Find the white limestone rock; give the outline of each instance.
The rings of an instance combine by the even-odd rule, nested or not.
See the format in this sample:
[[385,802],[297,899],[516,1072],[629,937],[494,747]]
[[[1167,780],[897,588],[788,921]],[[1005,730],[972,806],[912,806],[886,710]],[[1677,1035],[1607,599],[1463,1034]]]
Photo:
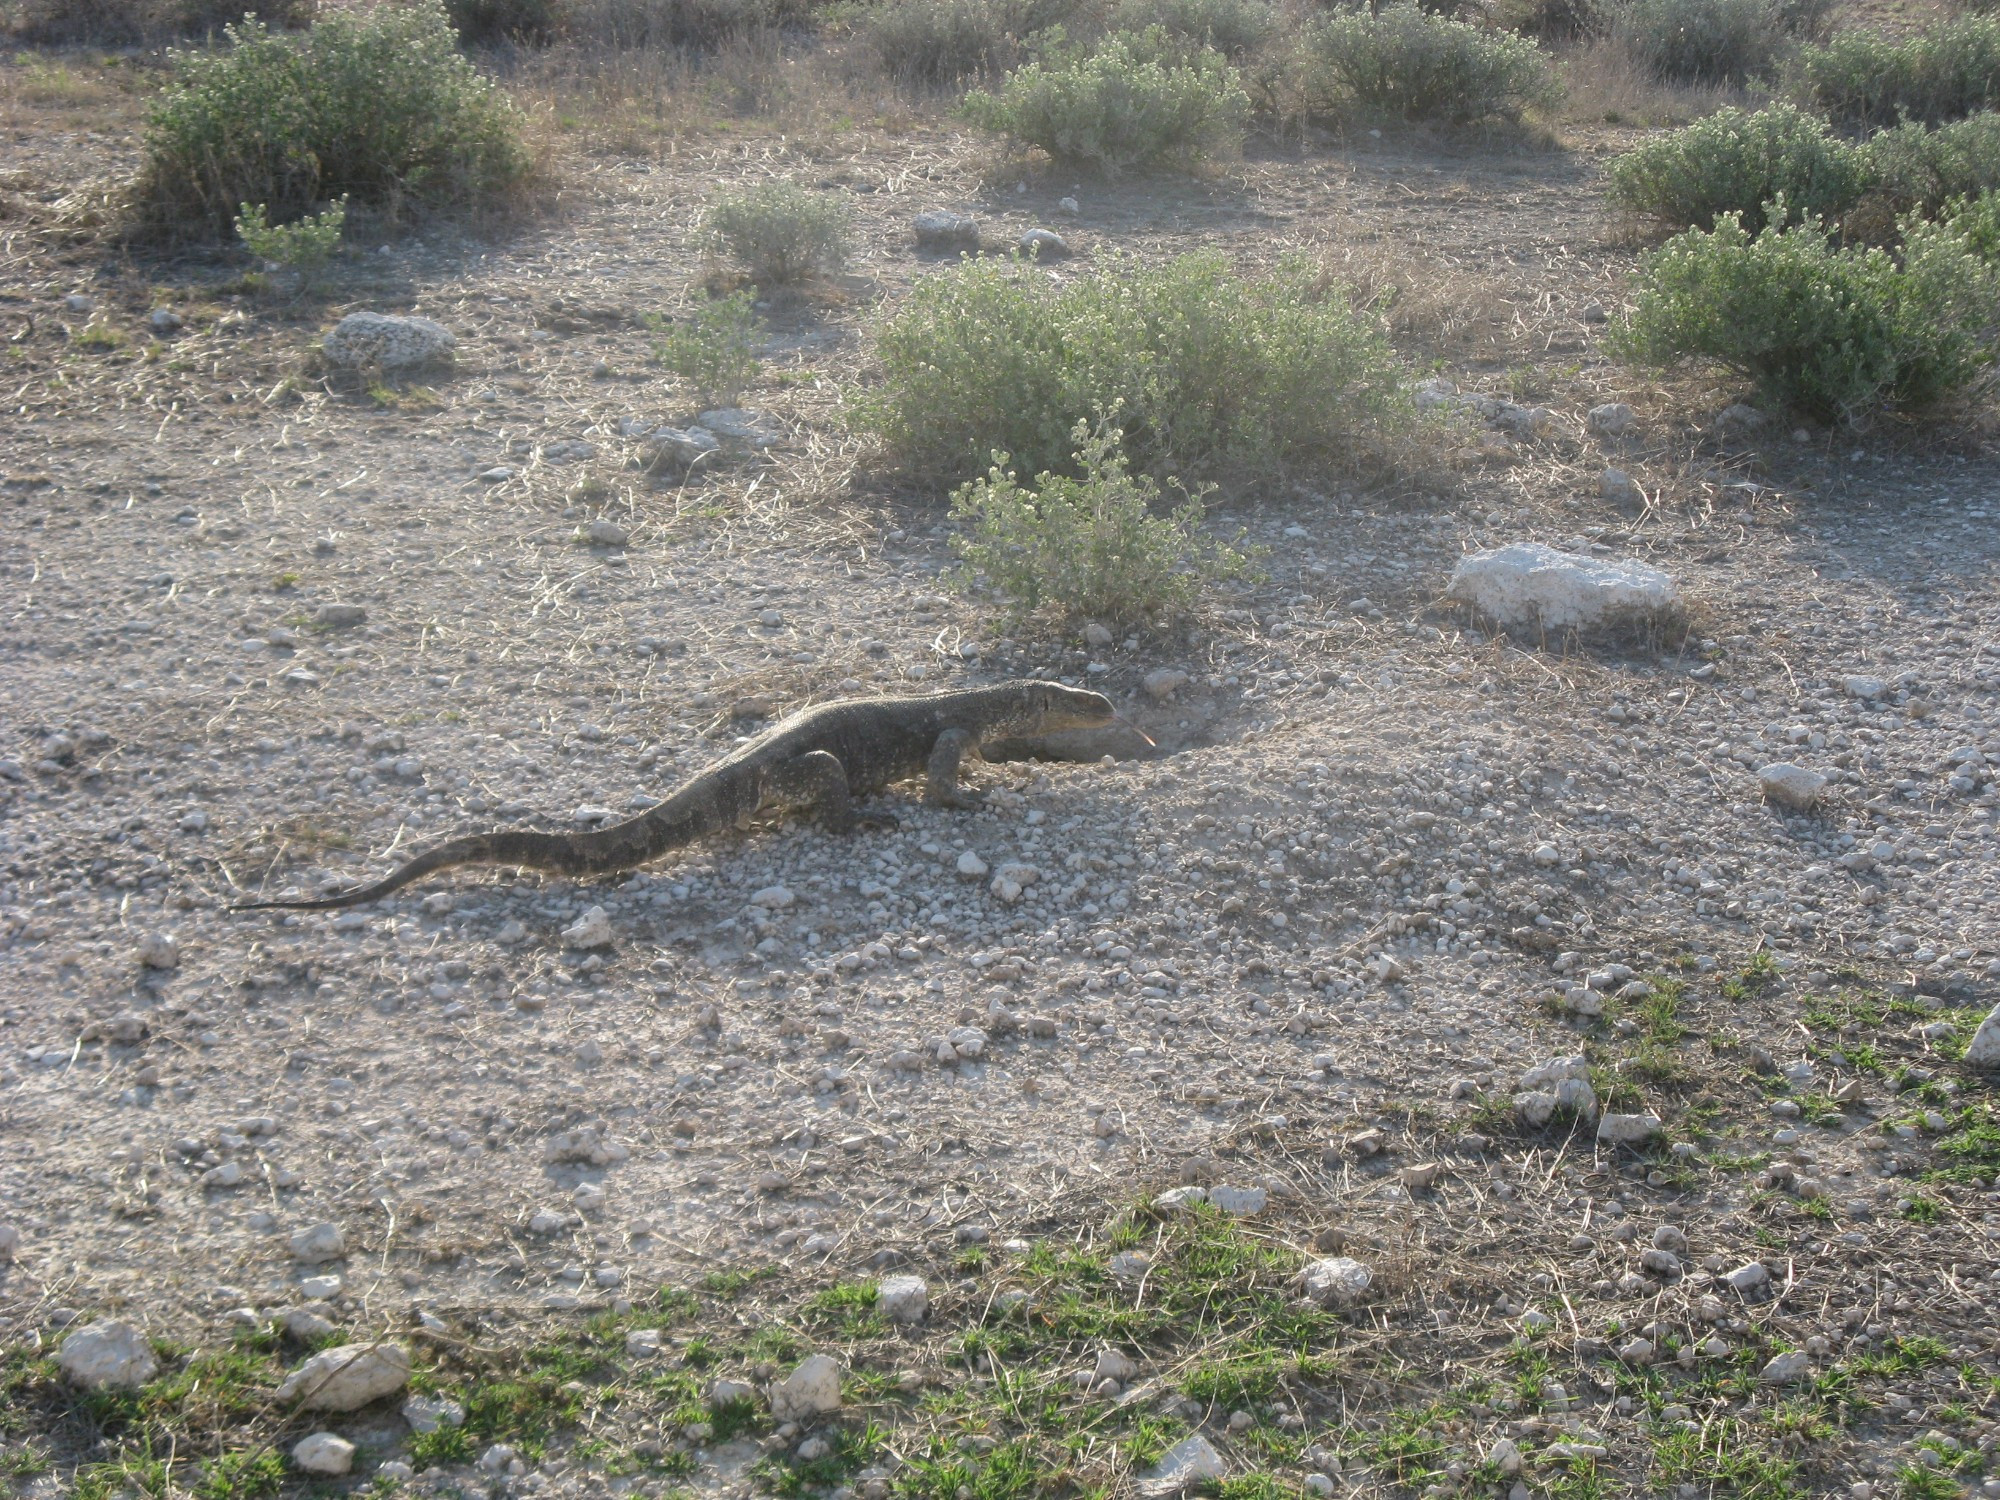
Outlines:
[[1796,811],[1807,811],[1815,805],[1828,783],[1827,776],[1789,762],[1778,762],[1762,767],[1758,772],[1760,788],[1767,800]]
[[814,1354],[803,1361],[783,1380],[770,1388],[770,1405],[773,1418],[779,1423],[808,1421],[818,1415],[839,1410],[842,1404],[840,1389],[841,1367],[835,1360],[825,1354]]
[[308,1359],[276,1389],[277,1400],[298,1400],[308,1409],[350,1411],[403,1389],[410,1377],[411,1363],[409,1352],[395,1343],[352,1344],[324,1350]]
[[305,1437],[291,1448],[293,1462],[304,1472],[313,1474],[340,1475],[350,1472],[356,1445],[330,1432],[318,1432]]
[[892,1323],[909,1325],[923,1322],[928,1309],[929,1297],[927,1284],[921,1276],[906,1274],[884,1278],[877,1286],[877,1309]]
[[1471,605],[1503,628],[1616,630],[1668,623],[1680,613],[1680,603],[1676,581],[1665,572],[1636,561],[1599,559],[1561,552],[1540,543],[1518,543],[1464,557],[1453,572],[1447,596]]
[[1170,1448],[1138,1482],[1137,1493],[1145,1500],[1173,1500],[1208,1482],[1222,1479],[1228,1472],[1228,1464],[1208,1440],[1199,1434],[1193,1434]]
[[1300,1273],[1298,1284],[1304,1296],[1324,1307],[1348,1307],[1365,1294],[1372,1282],[1372,1271],[1365,1264],[1345,1256],[1322,1258],[1309,1264]]
[[138,1387],[147,1383],[159,1372],[159,1364],[144,1336],[129,1324],[117,1321],[102,1321],[73,1330],[61,1341],[56,1362],[68,1382],[86,1389]]
[[450,362],[455,351],[456,337],[440,323],[421,317],[358,312],[347,315],[322,341],[322,354],[329,364],[344,370],[374,369],[389,372],[417,369]]
[[1967,1047],[1962,1061],[1969,1067],[1985,1069],[2000,1069],[2000,1005],[1996,1005],[1981,1023]]

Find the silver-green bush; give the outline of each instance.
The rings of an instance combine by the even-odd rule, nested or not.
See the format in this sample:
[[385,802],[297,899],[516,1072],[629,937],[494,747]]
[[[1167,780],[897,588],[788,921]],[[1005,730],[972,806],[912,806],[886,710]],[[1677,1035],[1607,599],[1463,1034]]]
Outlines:
[[1916,411],[1969,396],[1984,385],[1993,362],[2000,315],[2000,273],[1974,239],[1979,226],[1905,221],[1900,258],[1878,248],[1842,248],[1813,220],[1749,236],[1733,216],[1724,216],[1711,231],[1686,230],[1652,256],[1641,274],[1636,309],[1620,336],[1625,353],[1644,364],[1667,365],[1690,359],[1709,360],[1753,379],[1768,398],[1820,419],[1854,421],[1884,403]]
[[956,482],[981,472],[995,450],[1008,453],[1029,472],[1065,470],[1072,458],[1074,424],[1114,407],[1131,457],[1142,472],[1222,478],[1268,475],[1300,462],[1348,470],[1371,466],[1407,414],[1396,360],[1377,330],[1350,310],[1341,287],[1324,284],[1305,264],[1289,262],[1265,279],[1240,279],[1220,254],[1208,252],[1151,265],[1116,257],[1063,284],[1020,262],[975,262],[925,277],[878,335],[883,384],[859,408],[899,464],[920,477]]
[[1802,101],[1844,126],[1890,126],[1907,119],[1936,124],[2000,106],[2000,17],[1962,15],[1899,40],[1861,31],[1843,32],[1825,46],[1805,50],[1798,60],[1798,91]]
[[772,183],[719,197],[707,213],[706,228],[711,241],[741,263],[759,286],[794,283],[811,275],[837,271],[845,264],[851,216],[848,206],[835,197],[787,183]]
[[885,74],[900,83],[920,89],[941,89],[964,85],[967,80],[996,74],[1025,60],[1041,36],[1075,17],[1079,0],[887,0],[862,12],[855,23],[857,34]]
[[1247,572],[1248,560],[1234,548],[1204,536],[1202,497],[1180,488],[1181,501],[1162,514],[1157,508],[1162,488],[1151,476],[1130,474],[1114,412],[1073,428],[1075,477],[1043,471],[1030,489],[1020,484],[1005,454],[997,454],[987,475],[954,493],[953,512],[972,529],[956,543],[971,575],[981,577],[1007,597],[1017,618],[1041,612],[1084,617],[1119,626],[1183,612],[1206,582]]
[[407,5],[330,14],[301,35],[284,35],[249,20],[227,29],[228,46],[214,53],[175,52],[176,81],[158,98],[147,120],[144,163],[134,198],[142,229],[169,237],[216,239],[230,234],[240,204],[261,203],[274,223],[285,223],[336,197],[393,220],[433,211],[487,213],[511,205],[530,178],[532,165],[512,106],[456,51],[456,38],[437,0],[414,0]]
[[1870,180],[1869,162],[1858,149],[1833,136],[1824,122],[1784,103],[1751,114],[1729,107],[1679,130],[1653,137],[1608,165],[1608,198],[1617,205],[1679,227],[1710,228],[1723,213],[1734,213],[1745,230],[1754,234],[1764,227],[1767,206],[1782,198],[1788,217],[1841,215],[1860,200]]
[[1428,13],[1411,4],[1396,4],[1373,14],[1357,11],[1327,17],[1308,28],[1301,42],[1296,90],[1300,107],[1306,114],[1350,114],[1463,124],[1495,117],[1517,120],[1529,108],[1553,104],[1559,91],[1547,57],[1527,38]]
[[1212,49],[1186,50],[1156,27],[1144,33],[1112,32],[1092,47],[1062,45],[1009,74],[997,92],[969,94],[963,106],[966,117],[979,126],[1043,150],[1058,162],[1114,175],[1130,170],[1166,166],[1192,167],[1206,159],[1239,151],[1251,108],[1237,71]]

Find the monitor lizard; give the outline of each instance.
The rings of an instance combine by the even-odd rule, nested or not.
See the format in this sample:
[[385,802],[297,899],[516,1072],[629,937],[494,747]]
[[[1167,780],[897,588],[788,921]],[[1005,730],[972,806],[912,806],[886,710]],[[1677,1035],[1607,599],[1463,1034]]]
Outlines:
[[957,786],[961,762],[983,744],[1121,723],[1111,702],[1101,694],[1051,682],[1024,680],[986,687],[905,697],[839,700],[797,711],[734,750],[646,811],[611,825],[576,833],[500,830],[464,835],[437,845],[372,883],[316,899],[245,901],[230,909],[334,910],[374,901],[434,872],[469,865],[519,866],[579,878],[614,874],[640,867],[715,831],[746,824],[760,810],[777,807],[809,808],[833,831],[846,832],[858,822],[853,802],[900,780],[923,774],[926,801],[935,806],[972,807],[980,799]]

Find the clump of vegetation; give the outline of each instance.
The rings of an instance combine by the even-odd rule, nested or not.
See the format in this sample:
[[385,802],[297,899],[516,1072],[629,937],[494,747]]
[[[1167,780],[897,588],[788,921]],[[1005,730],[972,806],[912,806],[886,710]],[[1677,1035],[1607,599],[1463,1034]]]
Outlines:
[[561,19],[561,0],[443,0],[450,22],[466,44],[483,44],[504,41],[545,43],[554,36]]
[[1841,215],[1858,202],[1869,184],[1869,163],[1860,151],[1832,135],[1825,123],[1784,103],[1751,114],[1729,107],[1682,129],[1652,138],[1609,164],[1610,201],[1680,227],[1710,228],[1723,213],[1735,213],[1746,232],[1757,233],[1766,223],[1766,206],[1781,200],[1786,217]]
[[1856,420],[1884,403],[1916,411],[1970,395],[1983,385],[1995,354],[2000,278],[1975,243],[1976,226],[1905,221],[1900,259],[1879,248],[1841,248],[1816,219],[1750,236],[1734,215],[1724,215],[1711,231],[1687,230],[1656,253],[1642,272],[1637,307],[1623,337],[1626,352],[1643,363],[1666,365],[1690,358],[1708,359],[1754,379],[1767,397],[1821,420]]
[[259,203],[281,224],[339,196],[394,221],[421,211],[488,212],[515,199],[532,173],[512,106],[461,56],[439,0],[413,0],[412,4],[330,15],[299,36],[280,34],[253,20],[229,27],[227,47],[215,53],[175,53],[178,76],[149,114],[136,206],[144,227],[169,238],[212,239],[228,234],[241,204]]
[[1118,29],[1137,33],[1157,26],[1169,36],[1195,47],[1209,47],[1237,63],[1258,49],[1277,29],[1276,15],[1268,0],[1122,0],[1113,14],[1113,25]]
[[1571,41],[1600,35],[1608,23],[1601,0],[1498,0],[1493,10],[1494,20],[1507,30],[1549,41]]
[[1847,32],[1801,54],[1797,65],[1801,98],[1842,126],[1890,126],[1907,119],[1936,124],[2000,107],[2000,16],[1962,15],[1898,41],[1868,32]]
[[234,222],[236,234],[251,254],[268,265],[297,274],[302,291],[315,283],[338,248],[346,220],[347,200],[344,196],[327,210],[315,215],[305,215],[288,225],[270,225],[265,204],[243,204]]
[[1915,120],[1877,134],[1861,148],[1872,180],[1871,192],[1897,214],[1915,212],[1935,218],[1949,202],[2000,189],[2000,113],[1984,112],[1932,130]]
[[1553,104],[1558,92],[1550,64],[1533,42],[1508,32],[1496,32],[1400,3],[1374,14],[1356,11],[1329,17],[1307,30],[1299,55],[1299,106],[1307,114],[1347,114],[1464,124],[1489,118],[1518,119],[1527,109]]
[[813,0],[551,0],[555,13],[555,33],[564,39],[622,50],[670,48],[699,53],[715,52],[726,44],[756,34],[806,29],[814,22]]
[[863,12],[856,23],[857,33],[887,76],[909,87],[938,90],[962,85],[966,80],[993,74],[1024,60],[1038,37],[1072,18],[1077,0],[888,0]]
[[310,24],[317,12],[319,0],[26,0],[17,10],[8,32],[21,41],[45,45],[123,46],[215,33],[249,15],[272,27],[297,27]]
[[1790,6],[1783,0],[1627,0],[1613,15],[1612,30],[1639,64],[1661,80],[1683,83],[1724,83],[1769,76],[1801,36],[1810,34],[1820,25],[1823,5]]
[[1010,74],[996,93],[972,93],[964,103],[965,114],[978,126],[1041,149],[1061,164],[1089,167],[1111,176],[1130,170],[1171,165],[1191,167],[1209,158],[1239,151],[1251,108],[1239,76],[1218,51],[1177,46],[1164,30],[1156,26],[1143,33],[1114,32],[1092,47],[1063,45]]
[[1065,471],[1073,458],[1073,426],[1101,410],[1113,410],[1135,468],[1158,476],[1264,474],[1305,459],[1349,469],[1374,461],[1385,437],[1400,427],[1405,409],[1396,362],[1377,330],[1351,312],[1342,290],[1297,261],[1260,280],[1239,279],[1220,255],[1209,251],[1150,266],[1118,258],[1062,286],[1017,264],[971,263],[923,279],[878,337],[885,379],[863,413],[904,467],[923,476],[958,482],[981,472],[994,451],[1006,452],[1028,472]]
[[1202,497],[1180,488],[1180,501],[1164,513],[1154,512],[1162,489],[1150,476],[1130,474],[1119,428],[1105,415],[1094,424],[1080,421],[1071,432],[1077,478],[1043,472],[1030,489],[1022,487],[1000,453],[986,477],[961,487],[953,497],[954,513],[973,529],[957,546],[968,567],[1010,599],[1018,617],[1046,610],[1118,625],[1182,613],[1206,581],[1242,573],[1249,565],[1241,552],[1204,536]]
[[712,244],[726,250],[759,286],[795,283],[815,274],[836,272],[845,264],[851,215],[846,205],[834,197],[788,183],[769,183],[718,198],[707,213],[706,230]]
[[702,402],[732,406],[755,377],[759,367],[754,352],[763,331],[750,292],[740,292],[701,303],[685,321],[671,322],[655,317],[649,323],[662,336],[655,353],[663,366],[689,383]]

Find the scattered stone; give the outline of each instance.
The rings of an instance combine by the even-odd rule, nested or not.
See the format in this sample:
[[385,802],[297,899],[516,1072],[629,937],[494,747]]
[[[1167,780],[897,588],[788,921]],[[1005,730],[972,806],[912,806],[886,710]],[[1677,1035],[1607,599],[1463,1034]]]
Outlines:
[[1761,1261],[1752,1261],[1726,1274],[1722,1279],[1739,1294],[1746,1295],[1760,1291],[1769,1285],[1771,1278],[1767,1267]]
[[1844,689],[1850,696],[1864,700],[1877,700],[1883,698],[1888,692],[1887,684],[1881,679],[1867,676],[1849,676],[1844,679]]
[[289,1238],[289,1250],[294,1259],[306,1264],[318,1264],[342,1258],[346,1252],[344,1233],[338,1223],[322,1222],[293,1232]]
[[726,1378],[714,1380],[709,1387],[706,1394],[707,1403],[712,1411],[755,1401],[756,1387],[746,1382]]
[[563,929],[561,935],[566,947],[578,950],[594,950],[611,946],[614,939],[608,915],[602,906],[593,905],[572,925]]
[[330,365],[345,370],[375,369],[388,373],[417,369],[450,362],[455,351],[456,337],[440,323],[421,317],[356,312],[348,315],[322,340],[321,353]]
[[1600,1142],[1618,1145],[1639,1145],[1659,1135],[1663,1128],[1663,1121],[1654,1114],[1632,1114],[1606,1113],[1599,1120],[1597,1137]]
[[1773,802],[1796,811],[1807,811],[1815,805],[1828,783],[1826,776],[1789,762],[1777,762],[1763,767],[1757,772],[1763,796]]
[[758,411],[736,408],[703,411],[698,417],[696,430],[709,432],[726,447],[751,451],[760,451],[782,444],[785,434],[772,416]]
[[185,325],[182,317],[170,308],[161,307],[152,310],[148,317],[149,326],[156,335],[164,337],[180,330]]
[[702,427],[681,428],[661,426],[638,437],[639,462],[647,472],[671,477],[687,475],[719,453],[722,445],[714,433]]
[[1372,1271],[1359,1261],[1342,1255],[1320,1259],[1308,1264],[1299,1275],[1299,1286],[1305,1297],[1324,1307],[1347,1307],[1365,1294],[1372,1282]]
[[1137,1492],[1145,1500],[1173,1500],[1210,1481],[1220,1481],[1228,1472],[1227,1462],[1201,1434],[1193,1434],[1168,1449],[1151,1469],[1138,1481]]
[[1734,403],[1722,410],[1713,421],[1712,430],[1715,437],[1724,443],[1741,441],[1762,430],[1768,422],[1765,414],[1745,404]]
[[918,250],[932,253],[977,252],[980,245],[979,228],[976,220],[969,216],[943,211],[929,211],[916,216],[912,225],[915,242]]
[[1098,1352],[1091,1376],[1091,1384],[1093,1389],[1107,1379],[1123,1386],[1139,1372],[1136,1363],[1118,1349],[1106,1347]]
[[323,1431],[309,1435],[292,1446],[291,1453],[294,1463],[305,1473],[335,1475],[346,1474],[351,1470],[355,1449],[354,1444],[332,1433]]
[[1518,1445],[1512,1439],[1501,1437],[1493,1443],[1486,1456],[1486,1461],[1497,1469],[1502,1475],[1512,1476],[1520,1473],[1524,1463],[1524,1455]]
[[1238,1217],[1249,1217],[1263,1213],[1268,1205],[1268,1190],[1261,1187],[1242,1187],[1216,1186],[1209,1190],[1209,1202],[1221,1212]]
[[1614,438],[1621,437],[1631,430],[1636,420],[1633,409],[1626,403],[1606,403],[1590,408],[1587,417],[1587,425],[1592,432],[1602,436]]
[[436,1431],[444,1427],[456,1427],[463,1424],[466,1414],[464,1408],[456,1401],[424,1395],[414,1395],[405,1400],[401,1409],[402,1416],[413,1432],[424,1434]]
[[1155,700],[1163,702],[1171,700],[1190,679],[1188,673],[1176,669],[1160,668],[1147,673],[1142,680],[1143,690]]
[[1107,650],[1113,643],[1114,637],[1109,628],[1098,622],[1092,621],[1086,623],[1083,629],[1083,637],[1086,646],[1092,650]]
[[607,518],[600,517],[592,520],[585,529],[585,537],[593,545],[612,547],[623,547],[629,542],[628,530]]
[[368,619],[366,607],[358,604],[333,602],[321,604],[314,612],[313,623],[318,626],[332,629],[357,627]]
[[1017,243],[1018,254],[1027,259],[1048,261],[1067,257],[1071,252],[1067,243],[1061,235],[1051,229],[1035,228],[1025,232]]
[[181,956],[178,939],[171,933],[153,933],[145,936],[138,945],[137,956],[141,964],[146,968],[159,971],[170,971],[178,968]]
[[70,1383],[86,1389],[139,1387],[156,1376],[160,1365],[145,1337],[131,1325],[117,1321],[101,1321],[74,1330],[66,1335],[58,1350],[57,1365]]
[[0,1265],[13,1261],[18,1253],[21,1240],[20,1231],[11,1224],[0,1222]]
[[1639,562],[1602,560],[1562,552],[1539,543],[1519,543],[1462,558],[1452,576],[1447,596],[1470,604],[1503,628],[1607,630],[1663,624],[1679,615],[1678,589],[1672,576]]
[[275,1393],[278,1400],[298,1400],[308,1409],[350,1411],[405,1388],[412,1367],[408,1351],[396,1343],[345,1345],[313,1355],[281,1384]]
[[807,1421],[818,1415],[839,1410],[842,1404],[840,1390],[841,1368],[835,1360],[825,1354],[815,1354],[802,1361],[785,1380],[772,1386],[770,1392],[771,1416],[779,1422]]
[[2000,1004],[1996,1004],[1976,1030],[1963,1055],[1963,1061],[1967,1067],[1986,1069],[2000,1069]]
[[1635,506],[1644,504],[1646,497],[1643,490],[1627,471],[1619,468],[1611,467],[1604,470],[1599,482],[1599,496],[1612,504],[1623,506]]
[[904,1274],[884,1278],[878,1283],[877,1308],[892,1323],[907,1325],[922,1322],[927,1314],[929,1303],[928,1287],[922,1276]]
[[1806,1378],[1810,1371],[1810,1357],[1802,1350],[1792,1350],[1779,1353],[1770,1359],[1759,1372],[1759,1383],[1767,1385],[1782,1385],[1795,1383]]
[[955,869],[960,876],[974,880],[983,879],[988,873],[989,867],[975,852],[967,851],[958,858]]

